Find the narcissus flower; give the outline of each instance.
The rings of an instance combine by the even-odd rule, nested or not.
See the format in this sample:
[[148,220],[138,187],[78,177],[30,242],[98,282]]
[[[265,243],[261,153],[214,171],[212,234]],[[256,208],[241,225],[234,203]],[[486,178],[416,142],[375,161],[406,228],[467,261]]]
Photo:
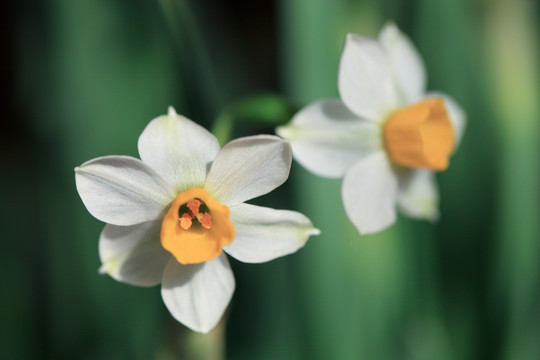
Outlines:
[[361,234],[373,233],[389,227],[396,220],[396,205],[403,212],[412,217],[433,220],[438,219],[438,192],[433,172],[447,169],[449,156],[455,151],[464,130],[465,118],[464,112],[449,96],[438,93],[425,93],[426,80],[425,69],[421,59],[411,41],[393,24],[388,24],[381,30],[378,40],[349,34],[340,61],[338,87],[341,99],[326,99],[310,104],[296,114],[289,125],[276,129],[279,135],[291,141],[295,159],[311,172],[324,177],[343,178],[342,197],[346,214]]
[[88,161],[75,169],[77,190],[85,206],[94,217],[107,223],[99,238],[99,252],[102,264],[101,270],[119,281],[138,286],[152,286],[161,283],[162,297],[167,308],[177,320],[195,331],[206,332],[214,327],[226,309],[235,287],[235,281],[225,252],[241,261],[251,263],[265,262],[294,252],[303,246],[310,235],[319,234],[308,218],[297,212],[267,208],[243,203],[246,201],[269,192],[283,183],[288,177],[292,157],[289,143],[276,136],[253,136],[238,139],[229,143],[221,149],[216,138],[206,130],[170,108],[168,115],[159,117],[150,122],[139,138],[138,148],[141,159],[125,156],[105,156]]

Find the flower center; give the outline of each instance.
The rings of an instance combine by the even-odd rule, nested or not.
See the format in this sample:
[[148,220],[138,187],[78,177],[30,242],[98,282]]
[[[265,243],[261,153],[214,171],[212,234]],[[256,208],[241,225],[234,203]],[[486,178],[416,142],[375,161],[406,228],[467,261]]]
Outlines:
[[455,145],[455,137],[453,128],[444,105],[444,101],[440,98],[430,98],[401,109],[391,115],[383,130],[385,144],[388,154],[393,162],[400,165],[416,168],[425,168],[440,171],[445,170],[448,166],[448,159]]
[[198,188],[193,188],[177,195],[173,201],[169,210],[163,219],[161,230],[161,241],[163,248],[173,254],[179,263],[186,264],[195,264],[210,260],[220,255],[222,251],[222,247],[231,243],[235,235],[234,227],[229,218],[229,208],[213,199],[205,190]]

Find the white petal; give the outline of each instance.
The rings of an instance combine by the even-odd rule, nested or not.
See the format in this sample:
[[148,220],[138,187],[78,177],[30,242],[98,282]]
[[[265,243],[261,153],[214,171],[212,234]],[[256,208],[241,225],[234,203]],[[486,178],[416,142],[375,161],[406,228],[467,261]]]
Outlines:
[[426,73],[423,61],[414,45],[408,37],[400,31],[394,23],[389,23],[384,26],[379,35],[379,40],[383,48],[386,52],[390,62],[394,79],[401,95],[407,104],[420,100],[425,90],[426,84]]
[[154,221],[130,226],[124,226],[106,225],[101,234],[99,242],[99,252],[102,265],[99,272],[107,273],[115,279],[122,282],[134,285],[143,286],[153,286],[160,283],[163,273],[165,267],[172,255],[164,250],[160,242],[160,233],[161,221]]
[[195,331],[205,333],[209,331],[218,323],[231,299],[235,286],[234,277],[225,254],[221,254],[220,256],[210,261],[195,265],[182,265],[173,258],[168,264],[163,275],[161,294],[165,304],[175,319]]
[[291,142],[294,158],[308,170],[320,176],[331,177],[342,177],[347,169],[364,156],[372,152],[382,148],[381,130],[378,125],[370,121],[364,120],[355,115],[338,99],[327,99],[310,104],[297,113],[289,125],[281,127],[276,130],[277,134],[287,139]]
[[397,172],[399,181],[398,206],[402,212],[411,217],[421,219],[427,219],[435,222],[439,217],[439,211],[438,207],[439,203],[438,190],[434,172],[421,169],[414,169],[402,168]]
[[107,156],[90,160],[75,169],[77,190],[83,202],[90,213],[99,220],[112,224],[123,226],[132,225],[157,219],[174,197],[174,192],[170,187],[155,171],[138,159],[126,156]]
[[437,92],[431,92],[426,95],[427,98],[434,97],[439,97],[443,99],[445,103],[445,106],[448,112],[449,117],[454,129],[456,136],[456,149],[461,141],[466,127],[466,114],[464,110],[459,106],[453,98],[446,94]]
[[310,235],[319,235],[319,230],[314,228],[310,220],[302,214],[294,211],[280,210],[246,204],[240,204],[230,208],[230,217],[234,225],[236,234],[234,241],[223,249],[230,255],[241,261],[249,263],[258,263],[267,261],[296,252],[299,248],[303,247]]
[[380,231],[388,227],[395,222],[396,216],[395,208],[397,199],[397,178],[385,153],[381,151],[373,154],[361,160],[348,171],[345,176],[342,187],[342,196],[346,214],[357,229],[360,234],[368,234]]
[[289,142],[276,136],[264,135],[260,135],[241,138],[232,141],[225,146],[216,157],[208,175],[205,188],[216,200],[227,205],[235,205],[250,199],[266,194],[280,185],[287,179],[292,161],[291,148]]
[[220,147],[216,138],[207,130],[183,116],[177,115],[171,107],[168,114],[152,120],[147,126],[139,138],[138,145],[139,153],[142,160],[156,170],[168,183],[172,184],[177,192],[184,191],[192,187],[203,187],[206,175],[211,163],[219,151]]
[[398,106],[399,97],[392,76],[392,71],[387,56],[378,41],[352,34],[348,34],[345,46],[340,61],[338,85],[341,98],[349,109],[360,117],[379,122],[384,120],[387,115]]

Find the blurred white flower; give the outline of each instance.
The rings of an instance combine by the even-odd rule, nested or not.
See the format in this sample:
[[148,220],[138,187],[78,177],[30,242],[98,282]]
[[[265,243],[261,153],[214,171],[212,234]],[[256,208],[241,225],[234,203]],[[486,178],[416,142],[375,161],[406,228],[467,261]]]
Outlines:
[[141,159],[125,156],[109,156],[93,159],[75,169],[77,190],[88,211],[96,218],[107,223],[99,239],[99,251],[102,264],[101,270],[121,282],[142,286],[162,285],[162,297],[171,314],[181,323],[198,332],[207,332],[215,326],[226,309],[235,287],[235,281],[227,259],[222,250],[241,261],[252,263],[264,262],[294,252],[303,246],[309,237],[318,233],[308,218],[297,212],[267,208],[243,203],[245,201],[269,192],[283,183],[288,177],[292,157],[289,143],[276,136],[256,136],[241,138],[229,143],[221,149],[216,138],[208,131],[169,108],[169,115],[159,117],[150,122],[139,138],[138,148]]
[[396,205],[406,214],[412,217],[433,220],[438,219],[438,192],[433,172],[447,169],[449,157],[460,141],[465,126],[465,113],[449,96],[438,93],[425,93],[426,78],[424,65],[412,42],[391,22],[381,30],[378,40],[349,34],[340,61],[338,86],[341,99],[324,99],[308,105],[296,114],[289,125],[276,129],[279,135],[291,141],[295,159],[311,172],[324,177],[343,178],[342,197],[346,214],[361,234],[378,232],[390,226],[396,220]]

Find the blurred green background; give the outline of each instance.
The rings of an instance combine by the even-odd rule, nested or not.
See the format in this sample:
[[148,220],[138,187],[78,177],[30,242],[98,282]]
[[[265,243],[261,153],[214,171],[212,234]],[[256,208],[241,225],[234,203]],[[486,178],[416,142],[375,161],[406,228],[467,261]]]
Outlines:
[[[275,0],[245,1],[237,0],[19,0],[2,12],[4,54],[2,58],[1,211],[0,357],[4,359],[168,359],[180,354],[193,336],[170,317],[161,300],[159,289],[126,286],[98,273],[97,239],[103,224],[91,217],[76,194],[73,168],[91,158],[111,154],[137,155],[135,142],[145,125],[172,105],[183,114],[209,128],[235,102],[252,94],[270,91],[281,95],[295,108],[324,97],[337,97],[337,64],[347,31],[374,37],[385,22],[392,18],[415,42],[427,65],[430,89],[449,93],[466,109],[469,119],[465,137],[448,171],[439,175],[442,219],[435,225],[401,217],[395,226],[377,235],[360,237],[345,218],[340,199],[340,180],[320,179],[294,164],[289,181],[271,196],[260,198],[262,204],[303,211],[324,232],[296,254],[257,266],[231,260],[237,283],[225,330],[225,358],[236,359],[540,359],[540,4],[533,0]],[[261,113],[235,128],[235,135],[274,132]]]

